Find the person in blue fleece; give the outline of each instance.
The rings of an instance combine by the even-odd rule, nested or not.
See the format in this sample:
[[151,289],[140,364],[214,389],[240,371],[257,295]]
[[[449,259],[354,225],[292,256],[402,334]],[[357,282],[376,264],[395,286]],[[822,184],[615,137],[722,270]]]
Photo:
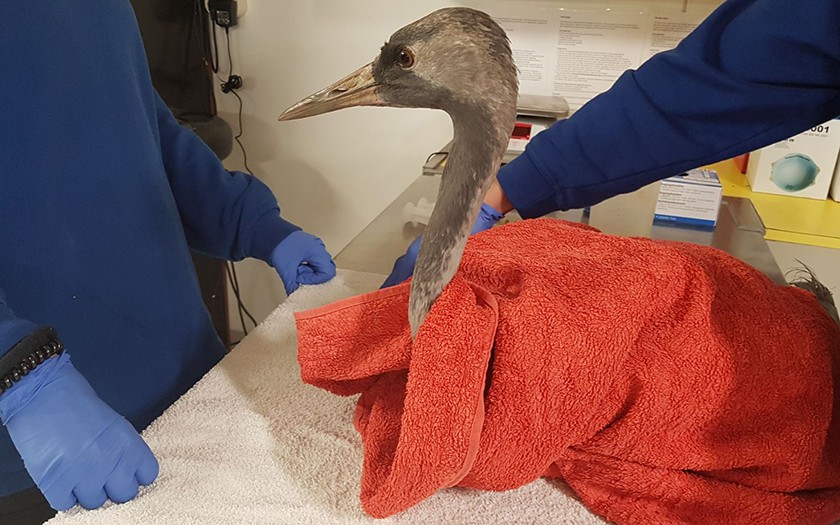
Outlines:
[[322,241],[281,218],[277,201],[267,186],[252,176],[225,169],[213,153],[193,132],[179,125],[154,89],[134,13],[128,0],[32,0],[6,12],[0,25],[0,160],[0,436],[0,523],[42,523],[57,511],[79,504],[89,509],[134,498],[140,486],[154,482],[160,466],[139,433],[218,362],[226,352],[203,303],[190,249],[226,260],[259,258],[275,268],[289,294],[300,285],[321,283],[335,276],[335,266]]
[[[534,137],[521,155],[500,169],[474,226],[473,233],[491,228],[503,215],[515,209],[523,218],[535,218],[557,210],[580,209],[684,171],[743,154],[792,136],[840,115],[840,3],[836,0],[810,0],[802,3],[783,0],[729,0],[721,5],[673,50],[656,54],[637,69],[624,72],[609,90],[594,98],[569,117]],[[417,241],[398,259],[384,286],[396,284],[411,276],[419,245]]]

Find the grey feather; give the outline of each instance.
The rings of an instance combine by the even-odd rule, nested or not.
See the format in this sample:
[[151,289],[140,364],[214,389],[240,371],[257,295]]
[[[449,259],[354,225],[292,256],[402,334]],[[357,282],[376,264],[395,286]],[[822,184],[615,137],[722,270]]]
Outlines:
[[840,324],[840,317],[831,292],[825,285],[820,282],[813,270],[801,261],[796,260],[803,267],[794,269],[789,272],[794,274],[794,279],[789,282],[789,284],[808,291],[814,294],[818,301],[839,326]]

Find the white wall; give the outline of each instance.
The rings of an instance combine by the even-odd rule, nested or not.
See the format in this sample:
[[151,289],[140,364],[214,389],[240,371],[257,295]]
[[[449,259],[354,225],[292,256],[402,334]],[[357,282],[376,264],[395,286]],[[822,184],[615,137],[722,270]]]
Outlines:
[[[427,155],[449,141],[451,128],[448,117],[440,111],[379,108],[355,108],[300,121],[279,123],[276,118],[286,107],[372,60],[393,31],[440,7],[463,4],[492,12],[492,6],[502,0],[439,1],[435,0],[299,0],[248,0],[247,12],[230,34],[235,72],[243,77],[244,87],[238,91],[244,102],[244,137],[250,167],[277,195],[283,216],[324,240],[329,251],[335,255],[418,176]],[[246,306],[260,322],[284,297],[282,285],[273,270],[262,262],[251,260],[236,264]],[[237,132],[237,99],[217,91],[218,112]],[[614,0],[616,4],[681,8],[682,0]],[[220,76],[228,78],[224,34],[218,31],[221,60]],[[241,155],[235,144],[233,154],[224,162],[229,169],[242,169]],[[239,325],[234,300],[230,300],[231,324],[235,330]],[[572,4],[576,2],[544,1],[539,4]],[[695,3],[720,3],[712,0],[691,0]]]
[[[247,13],[230,33],[235,72],[243,77],[244,87],[238,92],[244,101],[243,138],[250,168],[276,193],[284,217],[324,240],[331,254],[335,255],[418,176],[428,154],[444,144],[452,130],[445,113],[423,110],[379,108],[355,108],[300,121],[278,123],[277,116],[290,105],[372,60],[392,31],[446,4],[433,0],[402,2],[371,0],[348,2],[333,0],[309,0],[294,2],[271,0],[249,0]],[[236,264],[245,304],[259,322],[284,298],[282,285],[273,269],[259,261],[251,260]],[[231,124],[236,133],[238,102],[233,96],[217,92],[218,113]],[[236,144],[234,152],[224,163],[230,168],[242,169],[241,155]],[[240,326],[231,300],[231,326]],[[226,79],[228,66],[223,58],[220,73]],[[225,42],[220,30],[220,46]]]

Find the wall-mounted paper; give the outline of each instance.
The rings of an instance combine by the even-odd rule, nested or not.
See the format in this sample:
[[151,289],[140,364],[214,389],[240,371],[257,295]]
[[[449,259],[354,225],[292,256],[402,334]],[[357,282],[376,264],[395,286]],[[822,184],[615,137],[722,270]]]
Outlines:
[[634,69],[655,53],[673,48],[708,15],[708,11],[668,13],[639,9],[549,7],[519,3],[515,5],[498,5],[490,14],[504,28],[511,40],[515,61],[520,71],[520,93],[525,94],[556,96],[564,97],[573,111],[609,88],[618,77],[628,69]]
[[551,86],[554,75],[554,42],[557,29],[552,12],[537,9],[530,12],[517,10],[508,14],[494,13],[494,18],[510,37],[514,59],[519,70],[520,92],[524,94],[547,95],[551,94]]
[[690,13],[672,13],[668,14],[654,13],[650,15],[650,29],[647,33],[646,50],[643,61],[660,52],[672,49],[678,45],[680,41],[698,26],[708,13]]
[[644,40],[647,18],[644,13],[625,11],[573,11],[565,10],[558,15],[556,24],[557,30],[555,68],[551,95],[565,97],[572,108],[576,109],[586,102],[609,88],[618,76],[625,71],[638,66]]

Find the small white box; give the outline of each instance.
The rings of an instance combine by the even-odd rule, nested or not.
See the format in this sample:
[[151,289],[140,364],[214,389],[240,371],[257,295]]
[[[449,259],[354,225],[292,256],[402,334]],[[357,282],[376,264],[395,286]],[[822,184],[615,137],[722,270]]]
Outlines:
[[655,210],[654,221],[708,228],[713,228],[716,223],[722,197],[722,187],[717,174],[714,170],[702,169],[696,169],[662,180]]
[[751,153],[746,176],[753,191],[824,200],[827,198],[840,149],[840,119],[836,119],[814,127],[809,130]]

